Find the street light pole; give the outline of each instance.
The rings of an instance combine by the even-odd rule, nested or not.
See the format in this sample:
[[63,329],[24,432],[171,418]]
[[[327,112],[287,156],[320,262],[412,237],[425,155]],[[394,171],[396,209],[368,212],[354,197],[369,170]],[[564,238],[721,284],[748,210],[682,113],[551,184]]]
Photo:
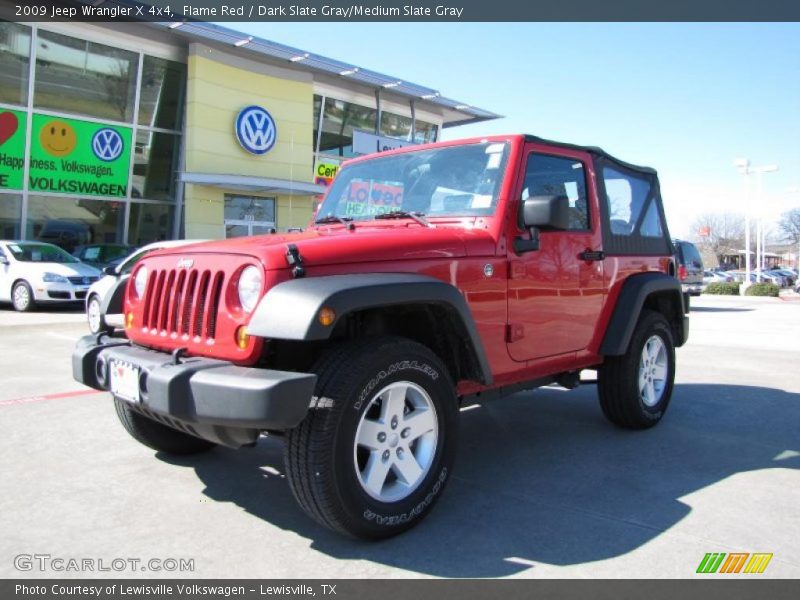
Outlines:
[[757,173],[757,189],[759,210],[757,234],[757,263],[759,271],[757,280],[762,281],[765,264],[765,242],[764,211],[763,182],[762,177],[763,173],[778,172],[778,165],[767,165],[759,167],[752,167],[751,171]]
[[756,245],[756,265],[759,270],[759,281],[763,273],[763,224],[763,207],[760,206],[763,202],[763,193],[762,174],[778,171],[778,165],[768,165],[756,167],[752,167],[749,159],[740,158],[734,160],[734,164],[745,179],[746,190],[745,197],[745,259],[746,267],[743,289],[750,285],[751,268],[750,249],[751,245],[750,234],[750,181],[749,176],[752,172],[757,174],[757,200],[760,207],[757,224]]

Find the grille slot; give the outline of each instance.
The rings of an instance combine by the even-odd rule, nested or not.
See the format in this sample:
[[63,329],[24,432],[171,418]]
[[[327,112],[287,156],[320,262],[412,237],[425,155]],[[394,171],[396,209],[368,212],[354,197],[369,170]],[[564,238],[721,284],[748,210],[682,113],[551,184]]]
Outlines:
[[143,325],[152,334],[175,337],[184,336],[205,339],[214,339],[216,333],[217,313],[220,308],[225,274],[221,271],[210,271],[165,269],[153,271],[149,276],[143,304]]

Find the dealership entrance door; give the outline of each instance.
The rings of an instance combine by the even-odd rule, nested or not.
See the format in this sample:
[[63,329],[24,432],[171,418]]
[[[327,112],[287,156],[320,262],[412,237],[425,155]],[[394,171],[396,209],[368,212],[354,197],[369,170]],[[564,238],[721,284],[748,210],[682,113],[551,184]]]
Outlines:
[[226,238],[230,238],[266,234],[274,232],[276,227],[275,212],[276,198],[235,195],[225,195],[224,220]]

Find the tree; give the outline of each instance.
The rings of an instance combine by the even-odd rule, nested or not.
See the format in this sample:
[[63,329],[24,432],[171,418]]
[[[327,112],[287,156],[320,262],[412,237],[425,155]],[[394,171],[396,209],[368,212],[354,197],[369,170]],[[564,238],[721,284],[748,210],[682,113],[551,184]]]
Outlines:
[[782,214],[778,224],[781,230],[786,236],[790,240],[795,244],[800,243],[800,208],[794,208]]
[[744,248],[745,241],[745,221],[743,215],[736,213],[707,213],[700,215],[693,223],[694,239],[703,253],[714,255],[719,263],[723,264],[725,256],[736,255]]

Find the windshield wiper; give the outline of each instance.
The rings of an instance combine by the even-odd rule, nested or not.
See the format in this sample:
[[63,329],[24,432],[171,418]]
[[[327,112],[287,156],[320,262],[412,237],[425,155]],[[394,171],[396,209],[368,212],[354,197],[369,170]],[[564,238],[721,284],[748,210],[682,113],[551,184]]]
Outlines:
[[410,218],[422,225],[426,227],[432,228],[435,226],[423,217],[426,217],[424,213],[416,211],[410,211],[397,210],[379,214],[374,216],[374,219],[391,219]]
[[314,222],[316,224],[321,224],[340,223],[345,225],[349,228],[354,228],[353,217],[344,216],[340,216],[330,213],[328,215],[321,217],[317,218]]

